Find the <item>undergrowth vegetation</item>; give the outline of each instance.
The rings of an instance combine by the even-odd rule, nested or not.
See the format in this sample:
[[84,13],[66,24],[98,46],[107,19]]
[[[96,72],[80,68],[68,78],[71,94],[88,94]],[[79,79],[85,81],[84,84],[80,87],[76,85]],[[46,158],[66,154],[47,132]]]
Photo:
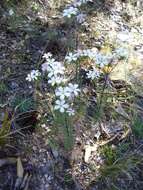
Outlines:
[[[75,118],[79,115],[78,110],[80,110],[80,99],[85,100],[81,103],[89,104],[86,92],[86,86],[83,81],[83,77],[85,81],[87,79],[90,84],[96,89],[95,93],[97,97],[96,104],[93,111],[94,112],[93,116],[100,120],[102,116],[102,111],[104,114],[104,107],[109,103],[104,101],[109,101],[106,96],[106,100],[104,93],[110,89],[109,84],[110,82],[109,75],[113,67],[115,67],[119,60],[123,60],[127,61],[129,55],[128,54],[126,49],[119,48],[121,49],[115,49],[110,52],[99,51],[96,49],[78,50],[74,52],[70,52],[67,54],[63,63],[57,61],[53,58],[51,53],[44,54],[43,58],[46,59],[46,62],[42,64],[41,70],[43,71],[43,77],[39,70],[32,70],[30,74],[26,78],[29,82],[36,81],[36,86],[38,89],[39,81],[43,78],[47,77],[47,82],[49,86],[48,96],[51,98],[47,100],[47,107],[50,108],[50,115],[52,113],[53,120],[55,120],[57,124],[61,123],[61,127],[67,128],[65,131],[67,130],[65,139],[71,136],[68,131],[68,124],[70,127],[70,119],[75,117]],[[83,63],[86,64],[86,69],[83,64]],[[85,73],[84,77],[81,72]],[[70,139],[66,141],[70,141]]]

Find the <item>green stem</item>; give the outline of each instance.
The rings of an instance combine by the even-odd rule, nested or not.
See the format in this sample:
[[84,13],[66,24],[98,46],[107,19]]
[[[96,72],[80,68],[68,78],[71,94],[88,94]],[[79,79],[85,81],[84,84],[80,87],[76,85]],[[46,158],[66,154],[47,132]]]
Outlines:
[[70,127],[69,120],[67,118],[66,113],[65,116],[65,120],[66,134],[68,136],[66,136],[68,140],[68,147],[66,147],[68,150],[72,148],[72,135],[70,129],[71,125]]
[[67,134],[69,135],[68,124],[66,114],[64,114],[65,126],[67,130]]
[[79,74],[79,63],[77,61],[76,66],[76,81],[78,84]]
[[103,104],[104,92],[106,88],[108,79],[108,74],[106,74],[105,77],[104,85],[103,86],[100,99],[98,111],[100,116],[101,113],[102,105]]
[[80,89],[81,86],[81,79],[80,74],[81,66],[79,61],[77,61],[76,64],[76,81],[79,86]]

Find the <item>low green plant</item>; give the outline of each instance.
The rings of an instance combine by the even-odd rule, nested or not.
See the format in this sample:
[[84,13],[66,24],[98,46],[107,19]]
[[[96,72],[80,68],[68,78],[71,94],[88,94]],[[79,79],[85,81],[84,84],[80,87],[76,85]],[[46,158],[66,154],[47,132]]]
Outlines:
[[130,147],[130,143],[129,142],[126,142],[122,143],[117,146],[106,145],[101,148],[101,154],[103,154],[103,157],[104,155],[106,165],[110,165],[109,166],[113,164],[115,162],[117,161],[115,160],[122,158],[126,152],[129,148]]
[[0,94],[2,94],[6,92],[7,92],[8,89],[7,88],[6,84],[4,82],[0,82]]
[[137,137],[142,139],[143,137],[143,121],[140,117],[136,116],[138,117],[135,117],[133,121],[132,128],[133,134]]
[[131,169],[135,168],[136,166],[142,162],[142,158],[136,155],[130,155],[126,156],[121,157],[123,158],[118,159],[111,165],[104,165],[101,169],[101,175],[102,177],[100,178],[104,178],[109,177],[113,179],[116,179],[119,175],[123,173],[126,174],[131,171]]
[[121,143],[116,149],[111,147],[112,146],[107,145],[102,148],[102,151],[101,151],[105,158],[105,163],[100,169],[101,174],[99,178],[99,180],[100,180],[107,185],[107,189],[117,188],[118,190],[119,186],[116,184],[116,180],[120,177],[118,176],[123,176],[129,178],[127,177],[132,176],[133,172],[132,172],[134,168],[135,168],[139,165],[138,164],[142,163],[143,160],[141,156],[134,153],[127,153],[127,152],[129,149],[130,143],[126,142],[128,143]]
[[25,4],[23,5],[27,5],[28,1],[29,0],[2,0],[3,4],[8,8],[12,6],[16,6],[21,4],[21,5]]
[[104,145],[106,146],[103,146],[101,151],[105,158],[106,162],[106,164],[110,166],[111,165],[116,161],[117,157],[117,150],[115,149],[113,149],[113,147],[108,145]]
[[12,102],[13,103],[11,103],[13,108],[14,108],[20,112],[24,112],[35,109],[36,105],[34,99],[32,98],[23,98],[19,96],[16,96]]
[[67,173],[65,173],[64,178],[64,184],[68,186],[72,185],[73,183],[73,179],[71,174]]
[[71,150],[73,146],[73,140],[74,142],[73,135],[73,130],[72,121],[70,117],[66,113],[62,114],[58,112],[55,112],[54,122],[56,126],[57,124],[58,126],[58,128],[57,128],[59,132],[58,134],[60,135],[61,133],[61,137],[63,134],[63,143],[65,150]]

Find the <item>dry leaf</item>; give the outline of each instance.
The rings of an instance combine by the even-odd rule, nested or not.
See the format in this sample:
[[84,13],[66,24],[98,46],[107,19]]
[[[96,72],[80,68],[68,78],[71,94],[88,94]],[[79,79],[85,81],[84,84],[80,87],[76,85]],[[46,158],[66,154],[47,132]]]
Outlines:
[[96,144],[94,146],[88,145],[85,146],[85,151],[84,160],[87,164],[88,162],[92,152],[96,151],[98,147]]
[[129,120],[130,120],[130,117],[129,116],[125,111],[121,105],[122,104],[118,104],[116,109],[114,110],[121,115]]
[[22,163],[20,157],[18,157],[17,160],[17,175],[19,178],[23,178],[24,171]]
[[20,187],[20,186],[22,182],[24,171],[20,157],[18,157],[17,160],[17,178],[15,183],[15,187],[14,190],[15,190]]

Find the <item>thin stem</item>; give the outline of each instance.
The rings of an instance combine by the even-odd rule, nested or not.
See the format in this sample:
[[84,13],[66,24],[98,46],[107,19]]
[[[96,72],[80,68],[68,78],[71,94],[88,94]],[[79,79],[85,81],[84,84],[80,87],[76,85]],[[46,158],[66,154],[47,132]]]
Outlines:
[[108,78],[108,74],[106,74],[105,77],[104,85],[103,86],[100,99],[99,106],[98,110],[99,114],[100,115],[103,102],[104,94],[105,89],[106,89]]
[[67,135],[70,136],[69,132],[68,121],[66,115],[67,114],[63,114],[65,115],[65,126],[67,131]]
[[65,120],[66,134],[67,132],[66,136],[67,134],[68,144],[69,146],[67,148],[68,150],[72,148],[73,142],[72,137],[72,133],[70,129],[72,129],[69,127],[71,127],[69,123],[69,119],[68,121],[66,114],[65,116]]

